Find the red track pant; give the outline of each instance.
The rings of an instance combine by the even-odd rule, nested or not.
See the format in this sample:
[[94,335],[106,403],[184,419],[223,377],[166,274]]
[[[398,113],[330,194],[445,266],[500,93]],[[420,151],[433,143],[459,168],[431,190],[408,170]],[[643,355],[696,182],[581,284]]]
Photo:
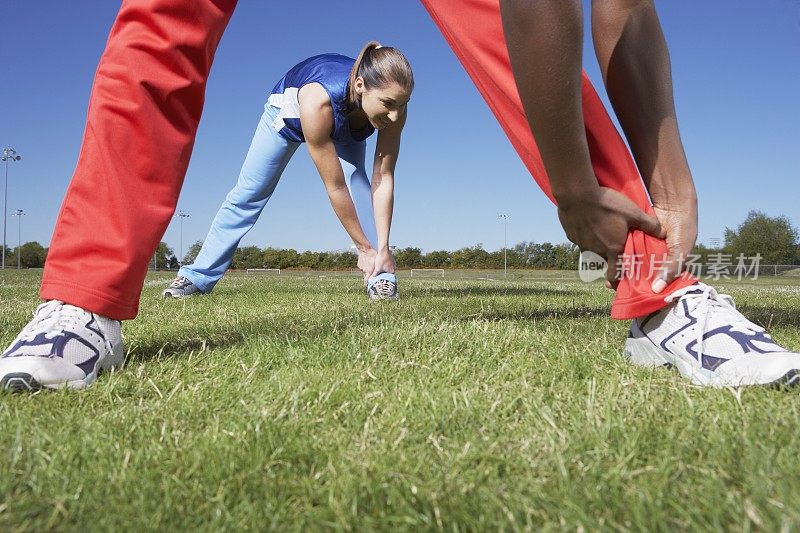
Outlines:
[[[124,0],[98,68],[90,101],[86,128],[80,158],[54,230],[40,292],[42,299],[58,299],[116,319],[131,319],[137,314],[140,295],[149,262],[173,215],[190,157],[203,106],[205,87],[216,47],[236,5],[236,0]],[[552,197],[546,175],[518,96],[502,33],[498,0],[422,0],[499,120],[520,156],[546,194]],[[649,210],[645,190],[630,155],[587,79],[584,85],[584,113],[594,169],[600,183],[621,191]],[[611,311],[614,318],[633,318],[664,307],[663,296],[651,295],[645,275],[639,281],[623,280]],[[633,231],[625,249],[627,254],[663,254],[664,243],[648,237]],[[692,281],[680,280],[665,290],[666,294]]]
[[94,80],[81,154],[55,227],[39,293],[42,299],[58,299],[116,319],[131,319],[137,314],[140,295],[149,262],[172,217],[187,168],[203,106],[205,87],[216,48],[236,4],[236,0],[124,0],[112,29]]

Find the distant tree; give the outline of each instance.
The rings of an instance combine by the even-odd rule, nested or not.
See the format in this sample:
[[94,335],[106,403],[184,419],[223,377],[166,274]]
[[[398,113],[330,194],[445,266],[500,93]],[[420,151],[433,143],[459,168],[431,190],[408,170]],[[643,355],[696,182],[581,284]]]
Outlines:
[[173,255],[169,259],[169,267],[167,267],[171,270],[178,270],[180,267],[177,257]]
[[262,252],[262,264],[264,268],[286,268],[281,266],[281,257],[283,250],[269,247],[266,247]]
[[507,256],[508,264],[509,268],[525,268],[527,256],[518,244],[514,246],[508,248],[507,252]]
[[428,252],[423,258],[423,266],[429,268],[446,268],[450,267],[452,260],[451,252],[442,250]]
[[248,246],[246,247],[238,248],[234,253],[230,268],[238,269],[257,268],[264,268],[264,258],[263,251],[256,246]]
[[190,246],[187,252],[184,256],[182,264],[188,265],[193,264],[203,245],[203,241],[199,240]]
[[524,241],[517,244],[510,250],[514,250],[515,260],[520,267],[532,268],[540,254],[542,245],[536,243],[532,241]]
[[[20,265],[24,268],[40,268],[44,266],[47,254],[47,249],[37,242],[28,242],[19,247],[20,251]],[[6,267],[16,267],[17,263],[17,254],[18,248],[12,250],[8,250],[6,254]]]
[[396,249],[393,254],[398,268],[415,268],[423,266],[423,256],[420,248],[408,247],[406,248]]
[[169,247],[166,243],[162,241],[158,245],[154,255],[153,265],[159,269],[167,269],[175,255],[173,249]]
[[320,252],[318,262],[317,260],[316,268],[322,270],[330,270],[334,268],[335,264],[335,259],[332,252]]
[[490,263],[489,253],[483,249],[483,245],[480,243],[472,247],[466,247],[455,251],[452,255],[452,266],[455,268],[491,268]]
[[320,252],[316,268],[323,270],[340,270],[353,269],[357,267],[357,254],[350,251],[339,252],[335,251],[328,252]]
[[302,268],[317,269],[321,263],[323,259],[324,253],[321,252],[305,251],[299,254],[298,261],[298,266]]
[[300,255],[297,250],[293,249],[286,249],[282,251],[281,259],[281,263],[283,266],[279,268],[294,268],[299,266]]
[[708,264],[708,258],[710,254],[720,253],[719,249],[708,247],[702,244],[696,244],[691,253],[694,257],[692,260],[697,264]]
[[266,248],[263,252],[263,263],[266,268],[289,268],[299,266],[300,262],[300,257],[297,251],[293,249],[286,249]]
[[536,243],[531,243],[528,250],[527,266],[533,268],[541,268],[545,269],[550,268],[555,268],[556,264],[556,255],[555,246],[548,242],[538,244]]
[[798,232],[786,216],[770,217],[760,211],[751,211],[743,223],[735,230],[726,227],[724,252],[731,255],[734,262],[740,253],[747,257],[753,257],[759,253],[761,257],[760,264],[794,264],[798,259]]
[[495,269],[500,269],[504,268],[504,260],[511,260],[508,264],[509,268],[513,266],[513,249],[505,250],[505,255],[503,248],[494,252],[488,253],[486,260],[485,267]]
[[333,269],[352,269],[357,268],[358,255],[356,253],[349,251],[342,252],[328,252]]
[[568,270],[577,269],[580,255],[580,251],[577,246],[571,243],[563,243],[554,246],[554,255],[555,262],[552,268],[563,270]]

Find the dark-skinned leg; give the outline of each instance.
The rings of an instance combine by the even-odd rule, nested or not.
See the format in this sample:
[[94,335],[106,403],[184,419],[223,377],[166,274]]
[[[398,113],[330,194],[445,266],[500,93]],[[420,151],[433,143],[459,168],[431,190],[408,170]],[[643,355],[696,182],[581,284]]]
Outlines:
[[500,1],[504,33],[508,45],[511,65],[523,106],[550,180],[552,191],[557,200],[561,192],[559,185],[573,185],[557,180],[561,176],[575,176],[592,186],[596,184],[584,127],[581,91],[583,24],[581,0],[539,1]]
[[673,88],[669,53],[654,4],[651,0],[592,0],[592,32],[595,49],[609,97],[627,138],[642,177],[650,193],[657,216],[669,228],[667,242],[672,258],[669,267],[674,276],[680,265],[679,256],[691,254],[697,234],[697,203],[695,189],[680,135],[673,97]]

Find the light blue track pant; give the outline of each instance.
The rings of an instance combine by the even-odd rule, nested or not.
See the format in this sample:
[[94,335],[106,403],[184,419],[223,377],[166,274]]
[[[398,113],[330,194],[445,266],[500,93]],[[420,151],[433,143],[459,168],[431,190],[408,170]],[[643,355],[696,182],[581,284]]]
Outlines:
[[[253,226],[271,197],[286,166],[301,143],[285,140],[274,128],[273,123],[279,110],[267,104],[258,125],[235,187],[230,191],[216,215],[200,252],[192,265],[181,267],[178,275],[188,278],[202,293],[210,292],[228,268],[240,241]],[[377,245],[371,194],[371,186],[365,167],[366,141],[336,144],[335,145],[362,229],[373,246]]]

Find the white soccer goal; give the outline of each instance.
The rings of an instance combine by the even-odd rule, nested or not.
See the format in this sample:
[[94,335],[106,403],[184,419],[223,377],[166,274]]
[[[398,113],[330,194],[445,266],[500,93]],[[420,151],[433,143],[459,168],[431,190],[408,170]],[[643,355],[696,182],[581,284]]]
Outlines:
[[252,274],[250,273],[256,274],[260,274],[258,273],[264,274],[268,273],[277,274],[281,274],[281,269],[277,268],[248,268],[245,273]]
[[422,276],[429,275],[433,276],[444,277],[444,269],[435,269],[424,268],[420,269],[411,269],[410,272],[411,277],[417,276],[417,277]]
[[787,265],[784,264],[780,265],[758,265],[758,276],[777,276],[796,277],[800,277],[800,265]]

